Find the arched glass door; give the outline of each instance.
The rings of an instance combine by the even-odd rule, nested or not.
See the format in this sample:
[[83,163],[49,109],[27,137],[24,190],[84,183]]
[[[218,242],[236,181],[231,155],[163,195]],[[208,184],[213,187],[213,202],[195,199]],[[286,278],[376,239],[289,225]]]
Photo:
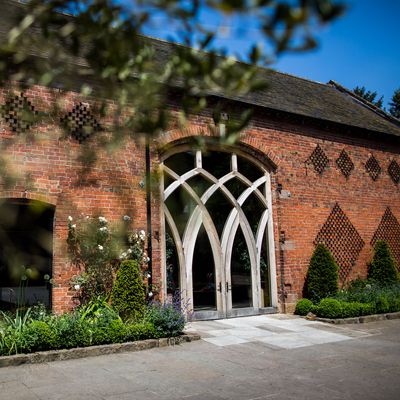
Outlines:
[[221,318],[258,313],[263,308],[274,306],[273,301],[276,289],[273,284],[275,271],[271,246],[272,221],[270,191],[270,178],[267,170],[237,153],[219,152],[187,151],[174,154],[163,161],[163,184],[165,227],[166,295],[171,296],[178,290],[184,301],[193,310],[196,319]]

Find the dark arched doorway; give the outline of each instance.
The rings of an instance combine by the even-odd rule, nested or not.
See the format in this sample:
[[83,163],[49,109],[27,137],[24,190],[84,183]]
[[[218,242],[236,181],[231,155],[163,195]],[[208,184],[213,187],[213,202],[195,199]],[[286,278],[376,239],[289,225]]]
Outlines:
[[0,204],[0,309],[13,309],[40,303],[51,308],[51,284],[52,270],[53,236],[54,207],[44,202],[24,199],[1,199]]

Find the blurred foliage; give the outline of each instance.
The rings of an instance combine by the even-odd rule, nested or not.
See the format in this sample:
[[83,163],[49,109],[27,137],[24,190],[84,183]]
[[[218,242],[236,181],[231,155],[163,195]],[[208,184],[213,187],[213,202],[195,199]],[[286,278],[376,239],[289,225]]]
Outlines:
[[[225,98],[233,98],[265,87],[266,83],[257,73],[259,65],[266,65],[283,51],[307,51],[317,46],[315,32],[319,26],[333,20],[344,11],[343,3],[333,0],[297,0],[289,1],[253,0],[205,0],[201,1],[157,0],[116,1],[108,0],[34,0],[26,2],[26,9],[0,44],[0,78],[2,82],[22,82],[26,85],[41,84],[74,91],[86,96],[92,95],[99,99],[113,99],[115,103],[111,109],[105,101],[98,107],[102,114],[112,115],[112,133],[108,146],[118,143],[125,137],[140,134],[157,135],[168,126],[168,110],[166,106],[170,88],[179,89],[180,122],[184,123],[191,114],[200,112],[208,107],[210,94],[221,95]],[[246,58],[249,64],[238,62],[232,57],[226,57],[226,50],[215,45],[218,26],[211,30],[201,17],[205,10],[215,16],[250,16],[256,31],[256,37],[262,38],[264,43],[253,44]],[[157,49],[157,41],[144,37],[143,32],[161,17],[178,34],[183,45],[163,44],[162,52]],[[248,110],[226,123],[225,140],[229,143],[235,140],[239,131],[245,127],[252,115]],[[223,102],[212,105],[215,110],[225,112]],[[219,122],[221,113],[214,111],[215,123]]]

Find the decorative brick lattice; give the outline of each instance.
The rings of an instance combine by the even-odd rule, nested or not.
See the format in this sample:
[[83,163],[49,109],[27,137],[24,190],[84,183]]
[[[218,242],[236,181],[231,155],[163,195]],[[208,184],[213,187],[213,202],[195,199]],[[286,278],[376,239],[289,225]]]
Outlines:
[[89,108],[89,105],[81,102],[79,104],[75,105],[73,109],[66,115],[61,119],[61,121],[69,132],[71,136],[75,139],[80,143],[84,142],[87,139],[94,133],[101,129],[100,125],[92,114]]
[[383,240],[387,242],[395,259],[396,259],[398,268],[400,269],[400,224],[396,217],[393,214],[390,208],[391,207],[387,207],[379,225],[371,241],[371,245],[375,245],[378,240]]
[[388,171],[389,175],[393,181],[394,183],[398,184],[400,181],[400,167],[398,163],[394,160],[392,160],[388,168]]
[[312,153],[307,161],[308,162],[313,164],[314,168],[317,173],[322,174],[324,170],[328,167],[329,163],[329,160],[325,153],[319,145],[317,145],[317,146]]
[[316,244],[322,243],[329,249],[340,268],[339,273],[340,280],[344,282],[350,273],[365,243],[349,219],[337,203],[318,234],[314,242]]
[[372,154],[365,165],[366,169],[366,170],[374,181],[378,178],[381,172],[381,168],[378,162],[374,156]]
[[25,95],[22,93],[7,100],[5,104],[1,109],[1,114],[8,124],[13,132],[17,133],[21,133],[25,132],[29,130],[33,124],[36,118],[37,112],[32,104]]
[[348,178],[354,168],[354,164],[349,156],[345,150],[342,150],[341,154],[340,155],[336,161],[337,166],[345,177]]

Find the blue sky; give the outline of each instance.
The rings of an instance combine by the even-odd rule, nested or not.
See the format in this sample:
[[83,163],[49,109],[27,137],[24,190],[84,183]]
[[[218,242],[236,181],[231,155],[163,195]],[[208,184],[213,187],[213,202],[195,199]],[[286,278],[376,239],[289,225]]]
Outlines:
[[[365,86],[370,90],[377,91],[379,95],[384,95],[384,102],[386,106],[396,88],[400,88],[400,0],[343,0],[349,5],[346,14],[330,25],[317,29],[317,35],[320,45],[317,49],[307,53],[283,54],[271,67],[283,72],[325,83],[332,79],[350,89],[356,86]],[[243,55],[250,44],[256,42],[260,39],[254,24],[250,18],[218,18],[206,12],[201,17],[210,28],[219,27],[217,44],[226,48],[229,54],[238,55]],[[160,26],[148,32],[152,36],[171,39],[171,27],[164,21],[160,21]]]

